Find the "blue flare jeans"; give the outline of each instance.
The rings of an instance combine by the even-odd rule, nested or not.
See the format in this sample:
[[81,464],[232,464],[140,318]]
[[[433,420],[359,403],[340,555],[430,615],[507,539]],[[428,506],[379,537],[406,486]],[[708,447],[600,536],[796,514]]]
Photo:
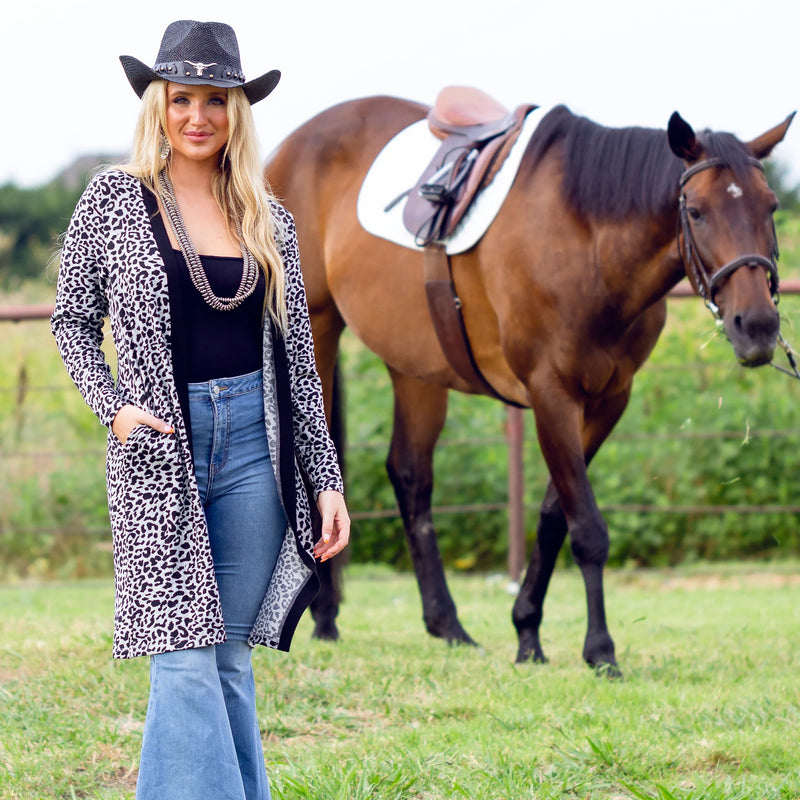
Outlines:
[[261,371],[246,375],[188,384],[194,467],[207,522],[227,639],[222,645],[156,654],[151,658],[150,677],[151,684],[136,794],[137,800],[271,800],[256,710],[254,680],[248,639],[275,566],[287,523],[278,495],[266,440]]

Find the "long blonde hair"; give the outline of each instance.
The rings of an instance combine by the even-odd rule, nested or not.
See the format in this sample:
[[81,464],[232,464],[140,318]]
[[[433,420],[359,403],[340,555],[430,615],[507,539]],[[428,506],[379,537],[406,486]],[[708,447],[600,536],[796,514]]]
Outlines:
[[[276,239],[282,234],[271,208],[272,194],[266,182],[261,163],[257,136],[249,102],[239,87],[228,89],[226,106],[229,126],[228,141],[221,153],[220,168],[212,179],[212,191],[228,225],[235,231],[236,219],[240,221],[244,241],[264,272],[267,285],[265,305],[270,315],[282,332],[288,327],[283,263]],[[142,106],[135,130],[132,151],[128,162],[119,166],[122,170],[142,180],[149,189],[157,194],[157,175],[166,167],[161,155],[161,134],[166,131],[167,81],[155,80],[147,87],[142,98]]]

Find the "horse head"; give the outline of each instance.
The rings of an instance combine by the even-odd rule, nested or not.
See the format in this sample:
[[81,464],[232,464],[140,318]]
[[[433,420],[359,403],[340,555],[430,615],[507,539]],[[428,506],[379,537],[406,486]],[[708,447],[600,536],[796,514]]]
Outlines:
[[683,159],[685,167],[680,183],[678,247],[689,279],[716,317],[721,320],[739,362],[748,367],[760,366],[772,360],[779,333],[777,256],[778,250],[773,218],[778,200],[768,185],[760,163],[784,137],[794,115],[754,140],[744,144],[730,134],[706,132],[699,135],[675,112],[669,121],[668,140],[673,153]]

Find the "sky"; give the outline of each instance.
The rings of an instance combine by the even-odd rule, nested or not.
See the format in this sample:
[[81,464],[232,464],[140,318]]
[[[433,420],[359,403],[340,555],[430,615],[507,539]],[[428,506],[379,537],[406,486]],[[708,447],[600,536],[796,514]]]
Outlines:
[[[547,107],[561,103],[603,125],[664,128],[675,109],[696,129],[728,130],[747,142],[800,109],[797,45],[800,11],[795,0],[434,0],[290,0],[230,3],[172,0],[149,4],[95,0],[28,0],[3,5],[1,35],[8,96],[0,128],[0,182],[29,187],[45,183],[78,156],[97,153],[123,154],[128,151],[140,103],[125,77],[117,56],[128,53],[152,66],[165,28],[171,21],[183,18],[224,21],[236,29],[246,78],[252,79],[276,67],[284,75],[274,93],[253,108],[264,157],[302,122],[338,102],[369,95],[388,94],[432,104],[441,87],[452,84],[477,86],[510,108],[526,101]],[[774,155],[792,184],[800,183],[800,117]]]

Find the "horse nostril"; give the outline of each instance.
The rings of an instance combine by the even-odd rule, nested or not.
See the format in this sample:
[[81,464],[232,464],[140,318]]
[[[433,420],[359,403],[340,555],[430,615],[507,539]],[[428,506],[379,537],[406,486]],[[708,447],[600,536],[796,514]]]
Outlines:
[[741,312],[733,315],[731,332],[753,341],[774,339],[779,331],[779,316],[772,311],[765,313],[753,313]]

